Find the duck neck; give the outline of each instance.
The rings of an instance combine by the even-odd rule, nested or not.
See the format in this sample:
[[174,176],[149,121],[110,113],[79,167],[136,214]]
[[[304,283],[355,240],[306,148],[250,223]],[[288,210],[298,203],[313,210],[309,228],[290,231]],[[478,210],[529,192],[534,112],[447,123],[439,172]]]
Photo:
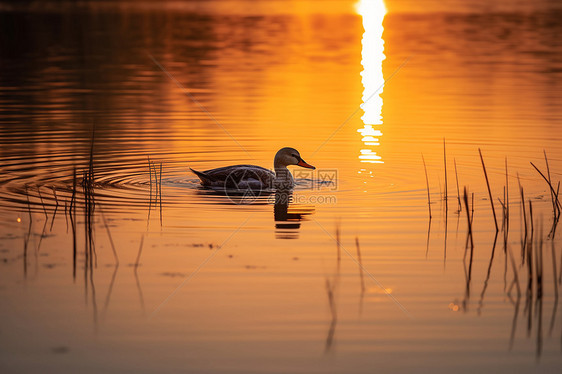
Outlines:
[[277,190],[288,190],[294,187],[294,181],[292,175],[286,166],[282,165],[282,166],[277,165],[275,168],[275,181],[274,183]]
[[277,163],[274,165],[276,177],[278,179],[286,179],[291,180],[292,176],[289,170],[286,166],[287,165],[281,165]]

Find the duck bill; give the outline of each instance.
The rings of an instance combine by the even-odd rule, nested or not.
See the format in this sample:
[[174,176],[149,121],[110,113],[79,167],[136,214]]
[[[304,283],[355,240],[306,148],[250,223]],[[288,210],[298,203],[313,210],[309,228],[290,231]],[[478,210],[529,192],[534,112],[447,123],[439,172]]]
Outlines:
[[296,164],[299,166],[306,168],[313,169],[314,171],[315,167],[305,162],[304,160],[300,159],[298,163]]

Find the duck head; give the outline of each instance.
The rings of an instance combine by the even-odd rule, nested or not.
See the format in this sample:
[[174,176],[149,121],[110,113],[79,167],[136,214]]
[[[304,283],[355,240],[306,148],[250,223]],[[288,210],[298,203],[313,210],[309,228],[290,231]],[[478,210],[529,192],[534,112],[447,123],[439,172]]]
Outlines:
[[274,161],[274,167],[276,170],[285,168],[290,165],[296,165],[302,167],[311,169],[315,170],[315,167],[309,164],[302,159],[299,152],[295,149],[290,147],[286,147],[279,150],[275,156]]

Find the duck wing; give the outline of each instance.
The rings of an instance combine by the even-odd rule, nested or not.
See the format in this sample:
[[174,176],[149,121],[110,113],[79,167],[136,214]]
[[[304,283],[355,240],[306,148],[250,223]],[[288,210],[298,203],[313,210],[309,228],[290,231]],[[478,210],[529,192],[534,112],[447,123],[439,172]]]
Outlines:
[[233,165],[209,170],[201,172],[191,169],[200,179],[203,186],[228,188],[239,189],[244,189],[248,188],[255,189],[267,188],[272,185],[276,175],[271,171],[263,167],[252,165]]

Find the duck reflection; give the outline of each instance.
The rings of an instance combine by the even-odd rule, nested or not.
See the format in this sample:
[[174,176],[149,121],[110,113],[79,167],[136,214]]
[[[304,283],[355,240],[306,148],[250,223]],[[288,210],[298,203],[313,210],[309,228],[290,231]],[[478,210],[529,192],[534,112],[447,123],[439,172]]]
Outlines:
[[274,215],[276,234],[276,239],[297,239],[299,235],[299,231],[303,217],[314,213],[314,207],[300,204],[293,204],[293,191],[289,189],[280,189],[275,192]]

